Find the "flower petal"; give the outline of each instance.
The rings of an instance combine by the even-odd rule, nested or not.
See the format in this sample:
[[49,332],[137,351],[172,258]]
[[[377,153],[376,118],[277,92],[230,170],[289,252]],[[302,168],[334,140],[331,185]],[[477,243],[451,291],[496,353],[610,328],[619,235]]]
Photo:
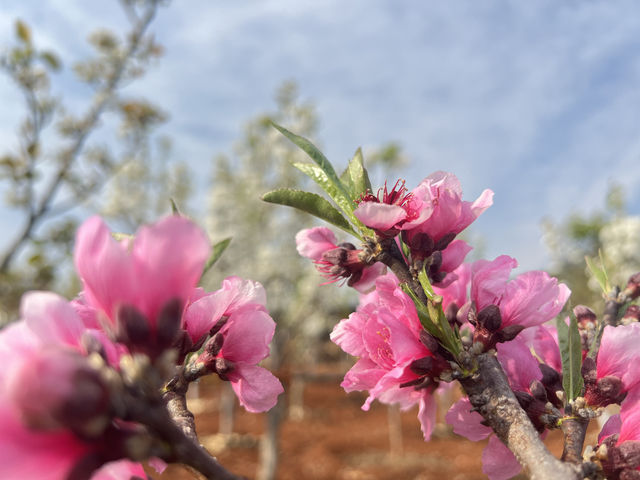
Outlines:
[[274,407],[277,402],[277,398],[284,390],[282,385],[278,379],[269,371],[261,367],[254,365],[238,365],[236,369],[230,374],[230,379],[232,387],[238,398],[241,405],[245,407],[249,412],[264,412]]

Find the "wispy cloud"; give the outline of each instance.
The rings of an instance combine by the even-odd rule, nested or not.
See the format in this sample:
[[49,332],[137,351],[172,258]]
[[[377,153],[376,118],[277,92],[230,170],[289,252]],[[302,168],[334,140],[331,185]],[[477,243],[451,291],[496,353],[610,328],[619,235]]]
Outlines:
[[[517,256],[524,268],[542,267],[546,259],[539,224],[543,215],[558,219],[572,210],[601,206],[609,178],[616,178],[626,186],[636,213],[640,210],[640,169],[636,166],[640,152],[640,10],[635,2],[535,2],[497,1],[482,2],[364,1],[277,1],[217,2],[194,0],[187,3],[174,3],[160,13],[154,30],[166,49],[166,57],[130,92],[150,95],[172,114],[167,130],[173,136],[176,155],[193,160],[198,171],[206,171],[212,154],[228,149],[241,132],[242,124],[250,116],[271,108],[273,91],[286,78],[298,81],[303,95],[315,101],[322,120],[320,139],[329,157],[337,162],[348,157],[359,144],[369,148],[392,139],[402,143],[413,162],[403,174],[413,182],[440,168],[459,175],[469,199],[488,186],[496,191],[496,203],[477,223],[475,229],[486,237],[487,256],[505,253]],[[98,16],[93,2],[58,0],[44,8],[39,4],[14,0],[0,17],[0,32],[4,32],[9,16],[18,15],[32,23],[42,39],[73,57],[87,52],[81,45],[89,30],[122,19],[115,3],[100,2]],[[13,116],[0,112],[0,139],[6,140]],[[0,82],[0,100],[8,100],[10,87]]]

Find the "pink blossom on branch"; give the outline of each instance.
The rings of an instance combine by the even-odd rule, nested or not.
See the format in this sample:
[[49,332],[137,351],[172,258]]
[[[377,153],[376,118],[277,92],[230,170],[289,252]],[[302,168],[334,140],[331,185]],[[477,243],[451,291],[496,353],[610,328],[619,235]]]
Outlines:
[[284,390],[278,379],[270,371],[256,365],[269,355],[269,345],[275,332],[275,323],[268,314],[265,307],[266,299],[263,287],[259,283],[241,279],[237,277],[228,277],[223,283],[223,288],[209,295],[204,296],[188,306],[184,317],[186,330],[196,343],[205,333],[214,332],[197,361],[201,362],[223,379],[229,381],[240,402],[248,411],[255,412],[267,411],[275,405],[278,397]]
[[176,332],[180,321],[180,312],[194,291],[210,251],[210,245],[203,231],[192,222],[182,217],[169,216],[151,225],[142,227],[131,241],[116,241],[107,227],[99,217],[93,217],[82,224],[77,233],[74,254],[76,267],[83,283],[84,304],[97,312],[98,319],[108,331],[116,331],[120,337],[129,335],[130,344],[136,343],[149,344],[154,336],[158,342],[170,343],[173,339],[159,338]]
[[316,227],[309,229],[301,230],[296,236],[297,249],[299,254],[314,261],[316,267],[330,283],[342,280],[347,280],[348,285],[363,293],[372,289],[376,279],[386,271],[386,267],[378,262],[370,266],[366,265],[360,258],[361,250],[356,249],[352,244],[344,243],[337,245],[335,234],[329,229],[325,227]]
[[346,352],[360,358],[346,375],[342,384],[345,391],[368,390],[369,396],[362,408],[367,411],[374,399],[390,404],[397,403],[403,410],[419,403],[419,418],[425,439],[429,439],[435,423],[435,403],[432,396],[438,385],[438,377],[444,370],[449,368],[448,363],[435,355],[424,343],[424,332],[412,301],[401,289],[395,276],[390,273],[377,279],[375,291],[363,297],[357,311],[339,323],[332,332],[331,339]]

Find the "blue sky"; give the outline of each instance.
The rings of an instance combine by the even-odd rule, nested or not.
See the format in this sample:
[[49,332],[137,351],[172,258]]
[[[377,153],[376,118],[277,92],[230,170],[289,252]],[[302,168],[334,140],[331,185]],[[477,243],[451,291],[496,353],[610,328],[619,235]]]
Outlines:
[[[166,49],[165,57],[130,92],[149,95],[172,115],[164,130],[172,136],[174,156],[191,160],[193,169],[208,175],[212,155],[231,150],[232,143],[241,136],[243,123],[253,115],[273,108],[273,93],[284,80],[296,80],[303,98],[313,99],[322,122],[317,140],[333,163],[342,164],[359,145],[369,149],[391,140],[399,142],[412,163],[403,173],[410,187],[434,170],[448,170],[460,177],[467,199],[475,199],[485,187],[495,190],[494,205],[474,225],[474,231],[484,236],[488,258],[504,253],[517,257],[523,269],[544,267],[548,260],[540,226],[543,216],[559,220],[572,211],[589,211],[602,206],[609,181],[616,180],[626,188],[632,213],[640,214],[640,7],[635,1],[490,1],[274,0],[223,1],[195,0],[173,3],[161,10],[152,30]],[[69,64],[90,52],[85,40],[89,32],[101,26],[112,27],[123,22],[117,2],[88,2],[80,0],[0,0],[0,44],[6,44],[13,34],[13,21],[18,16],[34,27],[36,42],[57,49]],[[0,140],[4,150],[13,146],[20,106],[15,89],[6,79],[0,79]],[[76,88],[70,71],[58,75],[54,89],[73,105],[81,104],[87,92]],[[0,228],[5,232],[14,230],[15,215],[0,206]]]

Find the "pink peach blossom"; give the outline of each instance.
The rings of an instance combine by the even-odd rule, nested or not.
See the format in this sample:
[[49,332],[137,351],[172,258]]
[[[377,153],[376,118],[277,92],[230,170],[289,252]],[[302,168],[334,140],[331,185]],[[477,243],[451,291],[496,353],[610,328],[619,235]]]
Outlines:
[[501,328],[513,325],[519,325],[526,328],[542,324],[552,319],[559,314],[570,294],[568,287],[550,276],[545,272],[539,271],[527,272],[510,281],[508,280],[511,270],[517,266],[517,262],[513,258],[503,255],[492,261],[482,260],[474,262],[472,269],[471,291],[470,296],[479,311],[490,305],[497,305],[500,310],[502,322]]

